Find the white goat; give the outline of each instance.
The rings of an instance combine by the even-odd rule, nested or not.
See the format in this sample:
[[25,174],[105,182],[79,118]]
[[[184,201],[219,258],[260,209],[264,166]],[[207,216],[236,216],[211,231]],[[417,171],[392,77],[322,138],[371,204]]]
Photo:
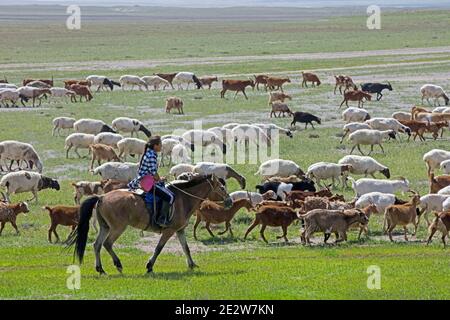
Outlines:
[[133,90],[135,86],[138,86],[139,90],[142,90],[142,86],[143,87],[148,90],[148,86],[147,83],[138,76],[132,75],[124,75],[119,78],[119,83],[121,84],[122,90],[125,90],[125,86],[127,85],[131,85],[131,90]]
[[99,166],[93,170],[93,175],[100,175],[104,179],[110,179],[128,182],[135,178],[137,176],[138,164],[136,163],[131,163],[127,162],[123,163],[117,162],[108,162]]
[[71,128],[72,130],[73,128],[73,126],[76,121],[76,119],[68,117],[57,117],[52,120],[53,127],[52,132],[52,136],[55,136],[56,131],[60,136],[60,131],[63,129],[67,129],[69,132]]
[[374,173],[379,172],[383,174],[386,178],[390,178],[390,171],[388,167],[383,165],[371,157],[367,156],[347,155],[342,158],[337,162],[340,164],[346,164],[351,165],[350,172],[353,174],[364,174],[366,177],[370,174],[374,179],[375,177]]
[[275,176],[282,177],[289,177],[293,175],[300,177],[304,175],[304,173],[298,165],[294,162],[290,160],[276,159],[271,159],[273,160],[268,160],[261,164],[258,170],[254,175],[262,175],[263,180],[268,179]]
[[308,169],[306,173],[306,177],[316,180],[317,185],[321,186],[320,185],[321,180],[325,180],[330,179],[332,180],[332,186],[335,187],[335,180],[341,180],[342,187],[344,187],[346,178],[347,178],[351,165],[345,164],[338,164],[326,162],[319,162],[311,165]]
[[166,80],[158,76],[154,75],[155,76],[145,76],[140,79],[145,82],[149,87],[153,86],[154,90],[159,90],[159,88],[162,84],[163,87],[163,90],[165,90],[167,86],[170,86],[170,83]]
[[409,181],[405,179],[401,180],[384,180],[364,178],[355,181],[352,177],[347,178],[352,182],[352,187],[355,192],[356,196],[358,199],[361,195],[372,192],[378,192],[391,194],[395,194],[395,192],[400,191],[404,193],[410,190],[409,185]]
[[377,213],[384,214],[386,208],[391,205],[395,204],[396,200],[395,195],[387,193],[375,192],[372,192],[361,195],[355,203],[355,207],[361,209],[373,204],[377,207]]
[[430,173],[434,171],[434,169],[438,168],[442,162],[446,160],[450,160],[450,152],[440,149],[433,149],[428,152],[424,154],[423,159],[426,163],[426,164],[428,171],[428,175],[429,177]]

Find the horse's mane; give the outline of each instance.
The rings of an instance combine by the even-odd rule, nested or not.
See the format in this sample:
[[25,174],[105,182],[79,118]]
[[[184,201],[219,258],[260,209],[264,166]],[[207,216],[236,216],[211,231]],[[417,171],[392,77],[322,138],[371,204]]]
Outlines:
[[198,185],[204,182],[208,179],[210,179],[212,175],[197,175],[199,176],[194,176],[191,180],[187,181],[180,182],[176,182],[172,184],[169,184],[168,187],[171,191],[174,191],[175,188],[172,186],[176,186],[174,187],[181,189],[187,189]]

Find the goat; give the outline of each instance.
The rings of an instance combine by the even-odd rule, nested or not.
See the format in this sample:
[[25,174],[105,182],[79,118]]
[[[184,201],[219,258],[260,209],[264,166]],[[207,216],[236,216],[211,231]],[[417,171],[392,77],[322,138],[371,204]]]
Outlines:
[[0,202],[0,221],[1,225],[0,230],[0,237],[7,222],[12,223],[11,224],[16,231],[16,234],[20,234],[17,226],[16,223],[17,216],[21,213],[25,214],[29,212],[29,208],[27,203],[25,202],[21,202],[14,204],[7,203],[3,202]]
[[234,98],[236,97],[238,92],[242,92],[246,99],[248,99],[248,98],[245,92],[245,88],[248,86],[251,86],[253,90],[255,86],[255,82],[252,80],[222,80],[222,85],[221,98],[225,98],[225,94],[228,90],[236,92]]
[[295,127],[296,123],[296,122],[305,123],[305,130],[307,129],[307,125],[310,124],[314,130],[315,128],[312,122],[316,122],[317,124],[321,124],[321,118],[318,117],[310,113],[306,112],[298,112],[298,111],[293,114],[293,120],[291,123],[291,127]]
[[92,152],[92,157],[91,161],[90,170],[94,170],[93,169],[94,162],[96,159],[99,167],[101,164],[101,160],[105,160],[109,162],[113,161],[120,162],[122,162],[121,161],[117,155],[112,147],[104,144],[92,144],[88,147]]
[[358,101],[358,108],[363,107],[364,101],[364,99],[368,101],[371,101],[371,95],[363,91],[357,90],[353,91],[349,91],[344,93],[344,98],[339,107],[339,110],[345,102],[347,107],[349,107],[348,102],[349,101]]
[[307,82],[312,82],[312,85],[314,88],[316,83],[318,87],[321,83],[321,82],[316,74],[311,73],[307,72],[301,72],[301,73],[303,80],[301,85],[303,86],[301,87],[308,87],[307,84]]
[[183,107],[183,102],[180,98],[176,97],[170,97],[166,99],[165,109],[166,113],[171,113],[169,112],[173,109],[177,109],[179,114],[184,114]]
[[58,225],[68,226],[72,227],[72,232],[78,224],[79,220],[79,206],[56,206],[52,207],[46,206],[42,208],[48,211],[50,219],[50,227],[48,231],[48,241],[52,244],[52,232],[56,238],[56,242],[60,241],[59,235],[57,234],[56,229]]
[[393,229],[398,225],[403,226],[404,231],[404,235],[405,241],[408,241],[407,234],[407,224],[414,224],[414,230],[413,237],[417,231],[418,222],[417,215],[417,207],[420,202],[420,196],[414,192],[414,195],[409,202],[401,205],[392,205],[386,208],[384,219],[387,225],[385,230],[387,231],[390,241],[393,242],[392,233]]
[[283,90],[283,84],[285,83],[289,83],[291,82],[289,78],[283,78],[271,77],[267,77],[266,79],[266,83],[267,87],[271,90],[281,90],[281,92],[285,92]]
[[367,83],[361,84],[361,90],[370,93],[376,93],[377,95],[376,100],[379,101],[380,101],[382,97],[383,97],[382,92],[384,89],[389,89],[387,90],[391,91],[393,90],[391,84],[388,82],[387,84],[377,83]]
[[202,86],[208,86],[209,91],[210,90],[213,82],[217,82],[218,80],[217,76],[213,77],[208,77],[207,76],[199,78],[199,80]]
[[450,211],[445,211],[447,212],[435,213],[435,218],[429,228],[429,236],[427,242],[427,246],[431,243],[433,235],[434,235],[436,231],[440,231],[442,236],[441,238],[445,249],[446,245],[446,241],[445,240],[448,235],[448,233],[450,230]]
[[270,117],[271,119],[273,114],[276,118],[277,117],[276,112],[278,112],[278,117],[280,117],[282,113],[284,118],[285,116],[286,112],[288,116],[292,116],[294,115],[286,103],[276,102],[272,104],[272,106],[270,114]]

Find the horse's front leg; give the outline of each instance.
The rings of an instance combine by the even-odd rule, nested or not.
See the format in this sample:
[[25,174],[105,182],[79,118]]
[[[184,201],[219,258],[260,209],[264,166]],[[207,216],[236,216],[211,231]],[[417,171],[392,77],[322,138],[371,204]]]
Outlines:
[[146,266],[147,270],[147,273],[152,273],[153,271],[153,266],[156,261],[157,258],[161,252],[164,247],[166,243],[172,236],[175,232],[174,230],[170,229],[165,229],[162,233],[162,234],[153,254]]
[[185,233],[185,229],[184,229],[177,231],[177,236],[187,260],[188,267],[191,269],[198,267],[194,262],[191,255],[190,250],[188,246],[186,237]]

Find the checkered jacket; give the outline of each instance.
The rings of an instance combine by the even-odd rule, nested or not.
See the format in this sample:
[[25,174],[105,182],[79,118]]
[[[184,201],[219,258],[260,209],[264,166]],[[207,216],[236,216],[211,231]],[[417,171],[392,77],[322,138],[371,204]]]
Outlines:
[[143,177],[147,175],[151,175],[153,176],[157,174],[158,167],[157,162],[157,154],[154,150],[150,149],[148,149],[146,153],[144,155],[139,168],[137,177],[128,184],[128,187],[133,190],[138,189],[140,186],[140,181]]

